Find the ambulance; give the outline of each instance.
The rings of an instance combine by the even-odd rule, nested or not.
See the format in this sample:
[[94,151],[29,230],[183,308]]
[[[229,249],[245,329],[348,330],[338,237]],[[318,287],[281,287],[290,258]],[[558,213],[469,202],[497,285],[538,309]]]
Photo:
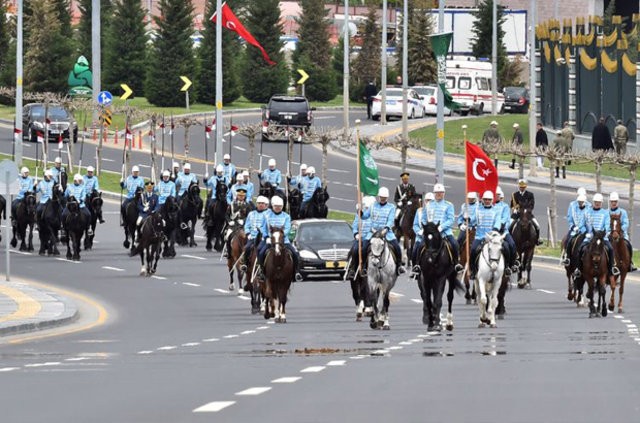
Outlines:
[[[486,61],[458,59],[449,59],[446,63],[446,85],[454,100],[462,105],[458,112],[463,115],[471,114],[491,113],[491,108],[492,93],[491,86],[492,66],[490,62]],[[497,93],[497,111],[502,113],[504,101],[504,95],[501,93]]]

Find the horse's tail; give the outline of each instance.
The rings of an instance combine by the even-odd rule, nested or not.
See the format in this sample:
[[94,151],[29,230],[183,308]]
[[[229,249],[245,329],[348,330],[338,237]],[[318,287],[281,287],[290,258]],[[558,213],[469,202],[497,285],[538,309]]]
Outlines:
[[458,279],[457,275],[454,270],[449,277],[449,283],[453,285],[454,289],[459,295],[463,295],[466,293],[466,289],[463,283]]

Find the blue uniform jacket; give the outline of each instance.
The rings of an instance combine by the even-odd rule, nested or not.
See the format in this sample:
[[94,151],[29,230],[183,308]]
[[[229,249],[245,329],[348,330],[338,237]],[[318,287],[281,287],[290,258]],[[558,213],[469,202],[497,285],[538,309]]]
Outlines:
[[256,210],[249,212],[245,221],[244,228],[245,233],[252,239],[255,239],[262,228],[266,215],[270,212],[269,208],[262,211]]
[[64,166],[61,166],[60,169],[56,168],[55,165],[54,166],[50,168],[52,175],[53,180],[57,183],[60,183],[60,179],[59,177],[60,173],[66,173],[66,170]]
[[[435,200],[430,202],[424,207],[421,209],[420,220],[421,225],[417,226],[423,226],[430,222],[437,224],[441,227],[441,233],[447,236],[453,236],[452,228],[454,223],[454,206],[449,202],[445,200],[439,201]],[[414,232],[416,231],[414,226]]]
[[158,210],[160,205],[159,203],[157,194],[153,193],[149,194],[146,192],[142,194],[142,195],[138,201],[137,205],[138,211],[140,216],[145,217],[149,215],[149,214]]
[[121,183],[121,187],[127,190],[127,194],[126,199],[132,199],[135,195],[135,193],[138,187],[144,189],[144,182],[143,178],[139,176],[135,177],[133,175],[129,175],[123,183]]
[[165,204],[166,200],[170,196],[176,197],[176,187],[174,182],[170,180],[167,181],[161,180],[155,188],[155,190],[158,195],[158,203],[161,205]]
[[40,193],[40,198],[39,203],[43,204],[50,200],[53,195],[53,188],[55,184],[52,178],[48,181],[42,179],[38,184],[36,191],[38,193]]
[[[362,234],[366,234],[371,232],[371,220],[368,218],[363,218],[362,221]],[[359,219],[359,213],[356,213],[356,215],[352,223],[352,231],[354,236],[359,233],[358,229],[360,217]]]
[[363,215],[363,219],[371,219],[371,231],[364,234],[366,240],[370,240],[372,237],[374,232],[381,230],[386,227],[388,230],[386,236],[387,241],[392,241],[396,239],[392,229],[393,229],[396,207],[392,204],[388,202],[382,205],[378,202],[373,204],[370,210],[364,210]]
[[224,175],[227,181],[227,185],[230,181],[235,181],[237,173],[236,167],[233,163],[225,164],[223,162],[222,166],[224,167]]
[[322,183],[319,177],[315,176],[312,178],[306,177],[302,179],[301,184],[303,196],[303,203],[310,201],[314,193],[318,188],[322,188]]
[[496,212],[500,217],[501,228],[504,232],[504,230],[508,230],[510,223],[511,217],[510,208],[508,204],[503,201],[498,201],[500,202],[495,203],[493,207],[496,211]]
[[481,206],[476,209],[476,231],[475,240],[480,240],[484,239],[485,235],[494,230],[499,231],[501,224],[501,218],[499,214],[494,207],[490,206],[490,207]]
[[100,191],[98,178],[94,176],[90,177],[84,174],[83,178],[85,189],[88,195],[92,193],[95,189],[95,191]]
[[460,206],[460,212],[457,218],[456,224],[459,226],[465,223],[465,218],[468,217],[468,226],[472,227],[477,225],[476,218],[476,211],[478,207],[478,202],[472,204],[464,203]]
[[238,189],[243,188],[247,193],[247,195],[245,199],[245,203],[247,203],[251,202],[251,197],[249,197],[248,192],[248,187],[244,184],[235,184],[228,190],[227,195],[227,203],[231,204],[235,200],[236,196],[236,193]]
[[269,210],[265,215],[265,217],[261,230],[263,240],[271,236],[269,229],[270,226],[277,227],[284,227],[284,233],[285,237],[284,244],[289,244],[290,243],[288,235],[291,229],[291,218],[286,212],[282,211],[280,213],[276,213],[272,210]]
[[84,185],[77,184],[73,183],[75,184],[68,185],[65,192],[65,197],[68,198],[73,195],[79,203],[79,208],[85,208],[85,203],[86,193]]
[[260,180],[263,185],[268,183],[274,185],[277,187],[281,186],[282,178],[280,170],[276,169],[272,170],[271,169],[267,169],[263,171],[260,177]]
[[179,172],[175,181],[176,185],[180,187],[179,190],[178,195],[181,196],[187,191],[189,187],[192,182],[197,182],[197,178],[195,174],[191,173],[187,174],[183,172]]
[[581,210],[577,201],[574,201],[570,203],[567,213],[567,218],[569,229],[572,235],[575,235],[579,233],[587,233],[587,213],[591,206],[585,205]]
[[609,211],[602,208],[597,210],[590,208],[587,212],[587,217],[586,221],[587,227],[587,232],[592,233],[595,231],[605,231],[607,236],[609,235],[610,231],[610,216]]
[[24,177],[20,176],[18,179],[20,185],[20,189],[17,195],[16,194],[16,199],[23,199],[26,193],[34,190],[34,179],[30,176]]

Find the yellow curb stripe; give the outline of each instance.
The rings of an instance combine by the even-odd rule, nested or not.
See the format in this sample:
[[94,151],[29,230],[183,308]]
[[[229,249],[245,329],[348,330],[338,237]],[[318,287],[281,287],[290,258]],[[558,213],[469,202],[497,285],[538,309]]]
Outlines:
[[[402,127],[397,127],[399,128],[393,128],[380,133],[375,136],[374,139],[378,141],[390,136],[395,135],[396,135],[402,132]],[[428,126],[421,122],[422,123],[415,123],[411,125],[407,126],[409,131],[427,126]]]
[[0,322],[4,322],[13,320],[26,319],[32,318],[38,314],[42,307],[40,303],[20,290],[5,286],[0,286],[0,294],[3,294],[8,297],[18,305],[17,310],[13,313],[0,318]]

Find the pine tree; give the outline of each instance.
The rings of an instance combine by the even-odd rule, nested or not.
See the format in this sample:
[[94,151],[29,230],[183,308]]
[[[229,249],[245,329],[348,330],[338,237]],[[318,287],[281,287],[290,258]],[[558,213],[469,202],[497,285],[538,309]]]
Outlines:
[[[0,0],[0,77],[5,73],[8,65],[9,60],[10,46],[10,42],[9,21],[3,18],[6,16],[7,8],[6,0]],[[4,85],[2,79],[0,79],[0,85]]]
[[[210,19],[216,11],[216,2],[210,1],[205,14],[206,19],[204,24],[203,39],[197,53],[199,64],[198,76],[195,84],[197,100],[202,103],[215,105],[215,94],[216,71],[215,67],[216,51],[215,47],[216,41],[216,24]],[[223,100],[223,104],[231,103],[241,96],[240,64],[243,48],[239,41],[236,33],[223,27],[222,34]],[[243,0],[227,0],[227,4],[242,21],[241,7],[247,2]]]
[[244,96],[251,101],[265,103],[273,94],[286,93],[290,75],[282,51],[282,43],[279,38],[283,28],[280,22],[279,0],[252,0],[247,7],[247,18],[244,24],[247,29],[263,47],[272,60],[277,64],[272,66],[265,62],[261,52],[253,46],[247,44],[246,51],[246,57],[243,63],[242,73],[244,86],[243,91]]
[[433,32],[433,22],[430,15],[424,10],[417,10],[409,26],[408,40],[408,80],[409,85],[433,83],[437,82],[437,63],[434,58],[430,36]]
[[[91,64],[92,62],[92,0],[78,0],[77,4],[81,17],[76,30],[78,54],[83,55]],[[106,40],[109,36],[109,26],[111,22],[111,18],[113,13],[113,5],[114,1],[110,0],[100,0],[101,48],[103,52],[106,47]],[[103,60],[103,65],[109,65],[109,63]]]
[[31,0],[31,14],[28,18],[26,23],[29,33],[29,37],[24,44],[29,47],[24,57],[25,90],[38,92],[47,91],[61,93],[68,91],[67,76],[73,65],[73,48],[71,39],[63,35],[63,23],[58,12],[58,3],[54,0]]
[[194,80],[194,69],[195,61],[191,38],[192,32],[192,23],[193,7],[191,3],[183,0],[159,0],[160,17],[153,17],[157,27],[156,37],[151,50],[145,85],[145,94],[149,102],[157,106],[180,106],[184,104],[184,94],[180,90],[181,83],[180,76],[186,76],[190,79]]
[[[119,0],[114,4],[113,19],[110,25],[104,42],[105,46],[103,57],[103,74],[104,88],[111,91],[120,91],[120,83],[126,83],[133,91],[135,96],[143,96],[145,87],[147,39],[144,20],[145,12],[142,8],[139,0]],[[180,82],[176,81],[176,88]]]
[[297,20],[299,25],[298,34],[299,39],[293,57],[294,79],[298,77],[297,69],[303,69],[310,75],[305,84],[306,96],[311,100],[327,101],[335,98],[337,91],[337,86],[335,82],[335,76],[331,62],[331,47],[329,41],[329,23],[326,16],[328,12],[325,8],[325,0],[301,0],[302,14]]
[[375,5],[370,5],[364,25],[360,32],[363,33],[363,39],[361,49],[352,66],[352,84],[350,84],[350,98],[354,101],[362,101],[363,94],[365,85],[370,81],[374,81],[378,80],[381,72],[381,64],[380,41],[381,36],[380,29],[376,23],[377,18]]
[[332,63],[335,76],[336,80],[336,85],[338,89],[342,89],[344,82],[344,37],[340,37],[338,44],[333,50],[333,58]]
[[[473,13],[476,19],[473,25],[472,31],[474,35],[471,43],[473,55],[477,58],[491,58],[492,54],[492,33],[493,23],[492,16],[493,0],[483,0],[478,6],[478,11]],[[497,61],[498,87],[502,87],[502,76],[508,60],[506,49],[503,39],[506,32],[502,29],[502,24],[507,20],[504,16],[504,6],[498,5],[497,10],[497,22],[498,26],[497,37]]]

